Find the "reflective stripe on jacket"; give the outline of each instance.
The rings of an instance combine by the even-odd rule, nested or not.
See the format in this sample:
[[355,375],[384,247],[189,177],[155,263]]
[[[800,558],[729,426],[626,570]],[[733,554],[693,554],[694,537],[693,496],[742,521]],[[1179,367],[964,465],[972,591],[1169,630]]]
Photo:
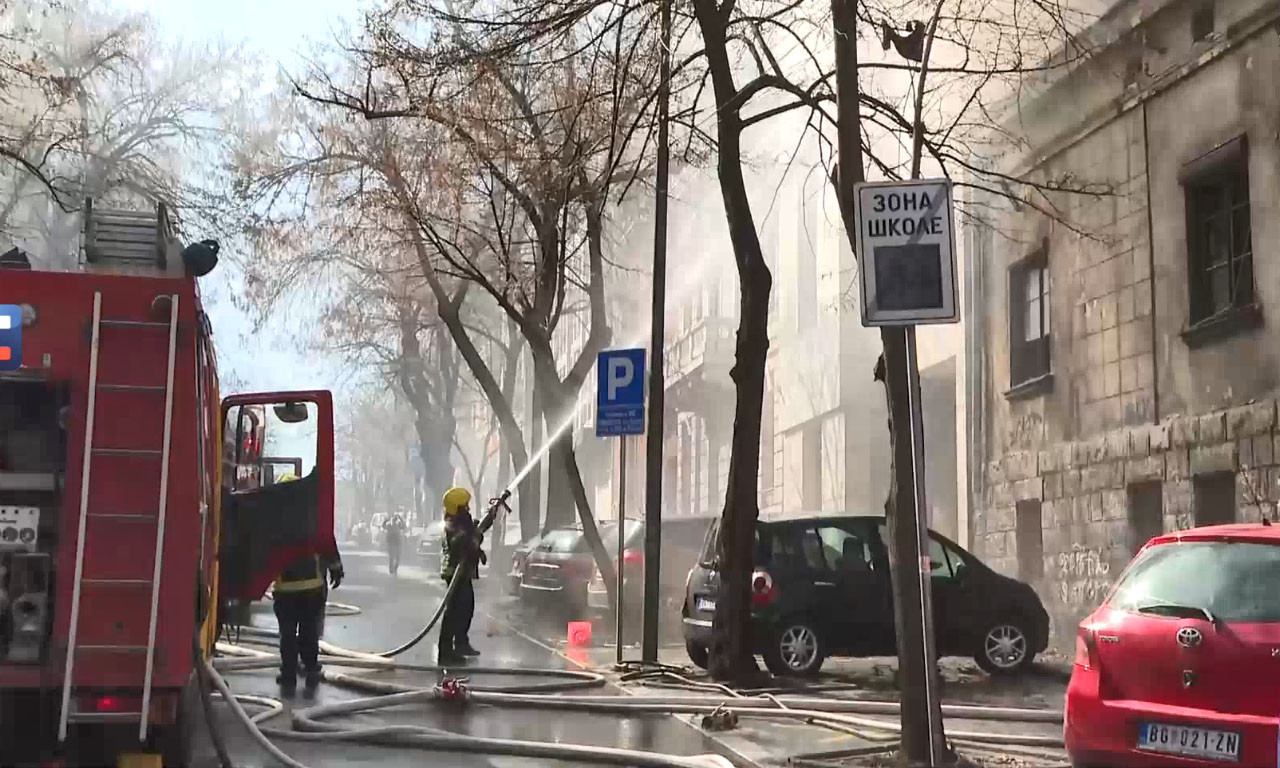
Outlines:
[[277,579],[273,588],[276,593],[300,592],[324,588],[325,584],[325,578],[318,555],[312,555],[300,559],[288,567]]

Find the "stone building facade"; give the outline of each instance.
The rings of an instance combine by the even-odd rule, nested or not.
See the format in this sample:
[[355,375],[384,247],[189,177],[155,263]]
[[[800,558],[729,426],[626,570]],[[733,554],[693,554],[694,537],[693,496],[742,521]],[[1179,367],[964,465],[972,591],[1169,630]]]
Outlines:
[[1266,0],[1120,0],[1085,35],[1094,55],[1024,89],[1006,127],[1022,139],[991,163],[996,171],[1073,191],[1045,191],[1038,206],[1014,205],[994,194],[969,199],[995,214],[967,231],[965,273],[968,436],[973,550],[989,564],[1036,585],[1052,616],[1056,644],[1069,649],[1077,622],[1097,605],[1131,556],[1152,534],[1199,525],[1274,517],[1280,490],[1275,400],[1280,393],[1280,341],[1273,318],[1280,307],[1280,217],[1280,100],[1280,1]]

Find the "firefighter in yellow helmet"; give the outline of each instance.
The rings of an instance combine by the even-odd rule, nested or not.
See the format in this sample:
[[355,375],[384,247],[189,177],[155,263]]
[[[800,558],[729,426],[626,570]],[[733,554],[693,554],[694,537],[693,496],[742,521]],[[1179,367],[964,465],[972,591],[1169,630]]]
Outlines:
[[[277,679],[283,695],[292,696],[296,691],[300,658],[308,694],[313,693],[321,681],[321,670],[318,659],[329,585],[337,589],[345,574],[337,550],[326,554],[313,554],[300,558],[285,568],[273,584],[273,608],[279,624],[280,673]],[[292,482],[298,479],[293,473],[285,472],[276,479],[276,484]]]
[[442,539],[441,576],[447,584],[452,581],[459,568],[465,569],[459,576],[461,580],[447,603],[442,619],[438,652],[438,665],[460,664],[468,657],[478,656],[479,652],[470,643],[468,635],[475,607],[473,579],[478,578],[478,567],[488,560],[481,548],[483,537],[470,513],[471,493],[463,488],[455,487],[448,490],[443,496],[443,510],[445,521],[445,531]]

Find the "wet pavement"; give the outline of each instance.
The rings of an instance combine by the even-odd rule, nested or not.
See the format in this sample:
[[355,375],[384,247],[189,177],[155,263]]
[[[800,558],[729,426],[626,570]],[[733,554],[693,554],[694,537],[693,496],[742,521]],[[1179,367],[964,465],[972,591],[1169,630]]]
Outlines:
[[[1016,676],[991,676],[980,670],[972,659],[948,657],[940,660],[941,694],[945,703],[1056,710],[1061,709],[1071,668],[1071,660],[1048,652],[1041,655],[1027,672]],[[867,729],[839,731],[802,723],[770,721],[744,718],[736,729],[715,734],[716,741],[739,761],[757,765],[782,765],[799,755],[871,749],[895,741],[894,735]],[[850,700],[896,701],[897,658],[875,657],[871,658],[828,658],[816,679],[773,678],[773,687],[765,692]],[[528,614],[530,631],[540,631],[539,640],[595,669],[609,669],[616,657],[611,630],[606,621],[596,621],[594,648],[567,649],[562,626],[534,622],[538,612],[512,607],[511,612]],[[1061,722],[1035,723],[948,718],[945,724],[948,734],[995,733],[1044,738],[1061,739]],[[979,765],[1026,766],[1063,765],[1067,759],[1062,749],[1002,749],[996,754],[966,744],[961,752]],[[702,686],[710,682],[703,672],[692,667],[682,642],[666,634],[657,659],[672,668],[684,668],[680,675]],[[669,678],[632,681],[623,684],[626,692],[639,697],[681,693],[678,681]],[[638,645],[630,644],[623,647],[623,658],[636,659],[641,654]],[[695,727],[702,717],[681,715],[681,719]],[[732,699],[726,695],[726,703],[732,708]]]
[[[410,705],[334,720],[341,725],[413,724],[459,734],[614,747],[688,755],[717,753],[717,744],[686,724],[666,715],[628,718],[609,715],[468,706],[456,709],[434,705]],[[347,580],[330,596],[331,600],[360,606],[362,613],[352,616],[328,616],[324,639],[347,648],[374,652],[394,647],[414,636],[435,609],[444,592],[438,577],[406,558],[396,578],[389,575],[384,554],[343,549]],[[406,748],[280,740],[276,743],[291,756],[310,767],[370,765],[397,766],[490,766],[583,765],[565,761],[435,752]],[[483,601],[472,628],[472,641],[484,654],[478,663],[487,666],[565,669],[574,667],[565,657],[503,620],[486,614]],[[215,704],[218,723],[236,765],[245,768],[279,765],[250,736],[224,703]],[[274,670],[229,673],[226,677],[234,692],[279,697]],[[355,674],[428,689],[439,680],[436,674],[348,670]],[[311,702],[299,696],[291,705],[301,707],[346,700],[366,695],[325,685]],[[428,665],[434,661],[435,631],[419,645],[399,658],[403,662]],[[201,728],[195,768],[216,768],[217,762],[206,733]],[[472,680],[476,685],[502,685],[529,681],[511,676],[486,675]],[[269,605],[255,607],[254,625],[275,629]],[[270,724],[286,728],[288,715],[282,715]],[[620,693],[616,688],[595,688],[589,693]]]

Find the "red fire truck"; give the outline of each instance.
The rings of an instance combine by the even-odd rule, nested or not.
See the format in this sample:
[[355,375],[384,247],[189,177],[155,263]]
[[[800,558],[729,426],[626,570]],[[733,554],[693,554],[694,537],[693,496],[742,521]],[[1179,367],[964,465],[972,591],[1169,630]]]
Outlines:
[[[22,307],[21,368],[0,374],[0,765],[186,765],[192,726],[201,715],[194,674],[200,660],[211,653],[219,630],[219,606],[261,597],[275,573],[294,556],[333,547],[333,404],[327,390],[220,397],[210,322],[202,308],[195,275],[212,268],[178,245],[163,207],[143,214],[86,207],[82,266],[77,272],[32,270],[19,254],[0,261],[0,303]],[[284,466],[301,480],[273,485]]]

